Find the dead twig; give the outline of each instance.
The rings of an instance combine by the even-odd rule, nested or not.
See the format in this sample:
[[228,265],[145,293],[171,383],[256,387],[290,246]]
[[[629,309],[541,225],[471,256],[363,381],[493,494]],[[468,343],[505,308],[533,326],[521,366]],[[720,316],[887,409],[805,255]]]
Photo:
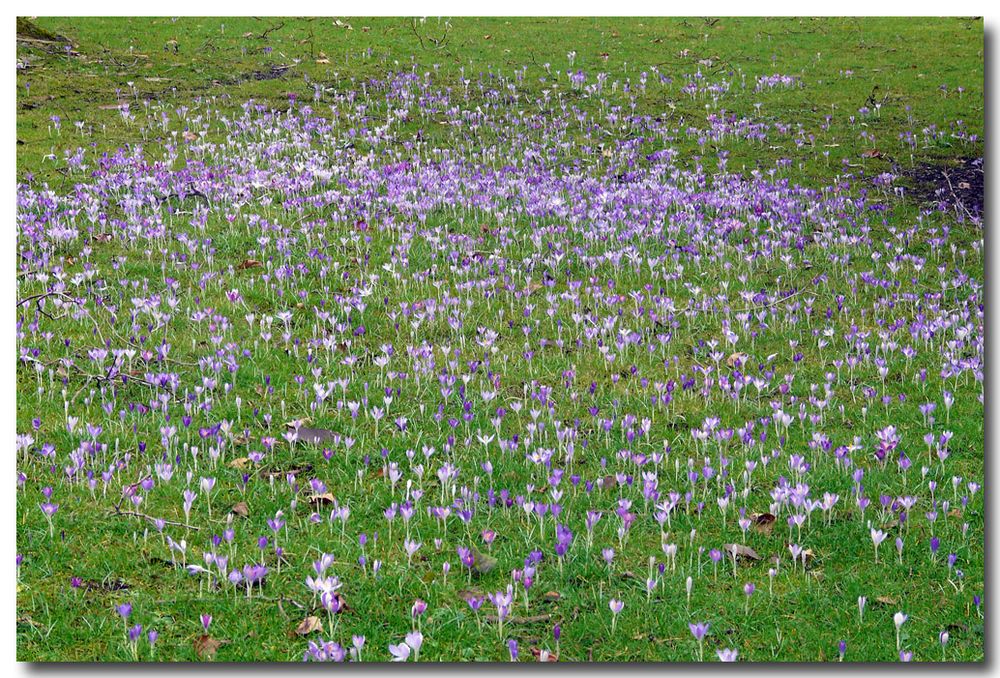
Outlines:
[[973,223],[977,223],[977,219],[972,214],[955,192],[948,172],[942,170],[942,173],[949,187],[949,190],[957,206],[961,208]]
[[280,30],[285,27],[285,22],[281,22],[277,25],[274,25],[263,31],[257,38],[262,40],[267,38],[270,33]]

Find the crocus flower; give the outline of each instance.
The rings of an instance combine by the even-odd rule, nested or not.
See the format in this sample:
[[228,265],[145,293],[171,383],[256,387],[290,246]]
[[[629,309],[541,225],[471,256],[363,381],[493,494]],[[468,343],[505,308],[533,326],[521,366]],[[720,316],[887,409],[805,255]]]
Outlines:
[[710,627],[710,623],[701,622],[696,623],[689,623],[689,628],[692,634],[698,643],[698,651],[699,661],[703,661],[703,641]]
[[738,649],[730,649],[725,649],[717,650],[717,654],[720,662],[728,663],[731,662],[736,662],[738,658]]
[[616,623],[618,615],[622,610],[624,606],[624,602],[620,600],[616,599],[611,599],[609,602],[609,607],[612,613],[612,635],[614,632]]
[[907,620],[909,616],[900,611],[893,615],[893,620],[896,632],[896,638],[897,650],[901,650],[901,639],[900,635],[902,626]]
[[413,650],[414,656],[414,662],[419,661],[419,654],[423,641],[423,636],[421,632],[417,630],[413,630],[406,635],[405,643]]
[[405,662],[409,659],[411,652],[411,647],[405,642],[404,642],[397,645],[391,644],[388,647],[392,657],[391,662]]

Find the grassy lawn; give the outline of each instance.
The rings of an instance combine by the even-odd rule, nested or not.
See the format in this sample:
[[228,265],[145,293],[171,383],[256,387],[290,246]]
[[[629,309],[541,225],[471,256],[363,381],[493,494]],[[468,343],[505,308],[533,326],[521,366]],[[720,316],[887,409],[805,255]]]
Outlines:
[[983,224],[984,36],[982,19],[69,18],[18,21],[17,130],[17,441],[18,659],[24,661],[292,661],[349,658],[364,661],[716,661],[984,661],[984,228]]

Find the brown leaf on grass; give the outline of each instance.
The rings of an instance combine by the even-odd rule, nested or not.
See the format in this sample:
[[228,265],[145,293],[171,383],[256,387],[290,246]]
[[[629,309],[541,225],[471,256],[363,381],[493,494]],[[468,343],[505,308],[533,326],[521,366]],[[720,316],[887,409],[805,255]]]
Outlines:
[[245,518],[249,517],[249,509],[245,501],[241,501],[232,506],[231,513]]
[[29,616],[18,616],[15,622],[19,625],[25,624],[31,626],[38,629],[41,625]]
[[770,513],[753,514],[751,518],[753,525],[755,531],[762,534],[769,535],[772,533],[776,520],[776,516]]
[[299,623],[294,632],[300,636],[304,636],[314,632],[322,630],[323,626],[322,622],[317,616],[309,616]]
[[222,643],[206,634],[196,638],[193,644],[194,649],[198,657],[203,660],[213,660]]
[[734,556],[740,559],[745,559],[753,561],[758,561],[762,559],[752,548],[739,544],[728,544],[724,546],[726,551],[730,556]]
[[334,503],[335,499],[332,493],[327,492],[322,494],[313,494],[308,497],[308,503],[316,505],[328,505]]

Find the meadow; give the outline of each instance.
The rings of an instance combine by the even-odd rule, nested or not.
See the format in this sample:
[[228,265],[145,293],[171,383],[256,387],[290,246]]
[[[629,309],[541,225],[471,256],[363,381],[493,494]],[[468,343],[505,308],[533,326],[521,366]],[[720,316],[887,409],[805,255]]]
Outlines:
[[18,19],[16,277],[17,657],[30,662],[220,661],[975,662],[984,661],[984,30],[981,18],[33,18]]

